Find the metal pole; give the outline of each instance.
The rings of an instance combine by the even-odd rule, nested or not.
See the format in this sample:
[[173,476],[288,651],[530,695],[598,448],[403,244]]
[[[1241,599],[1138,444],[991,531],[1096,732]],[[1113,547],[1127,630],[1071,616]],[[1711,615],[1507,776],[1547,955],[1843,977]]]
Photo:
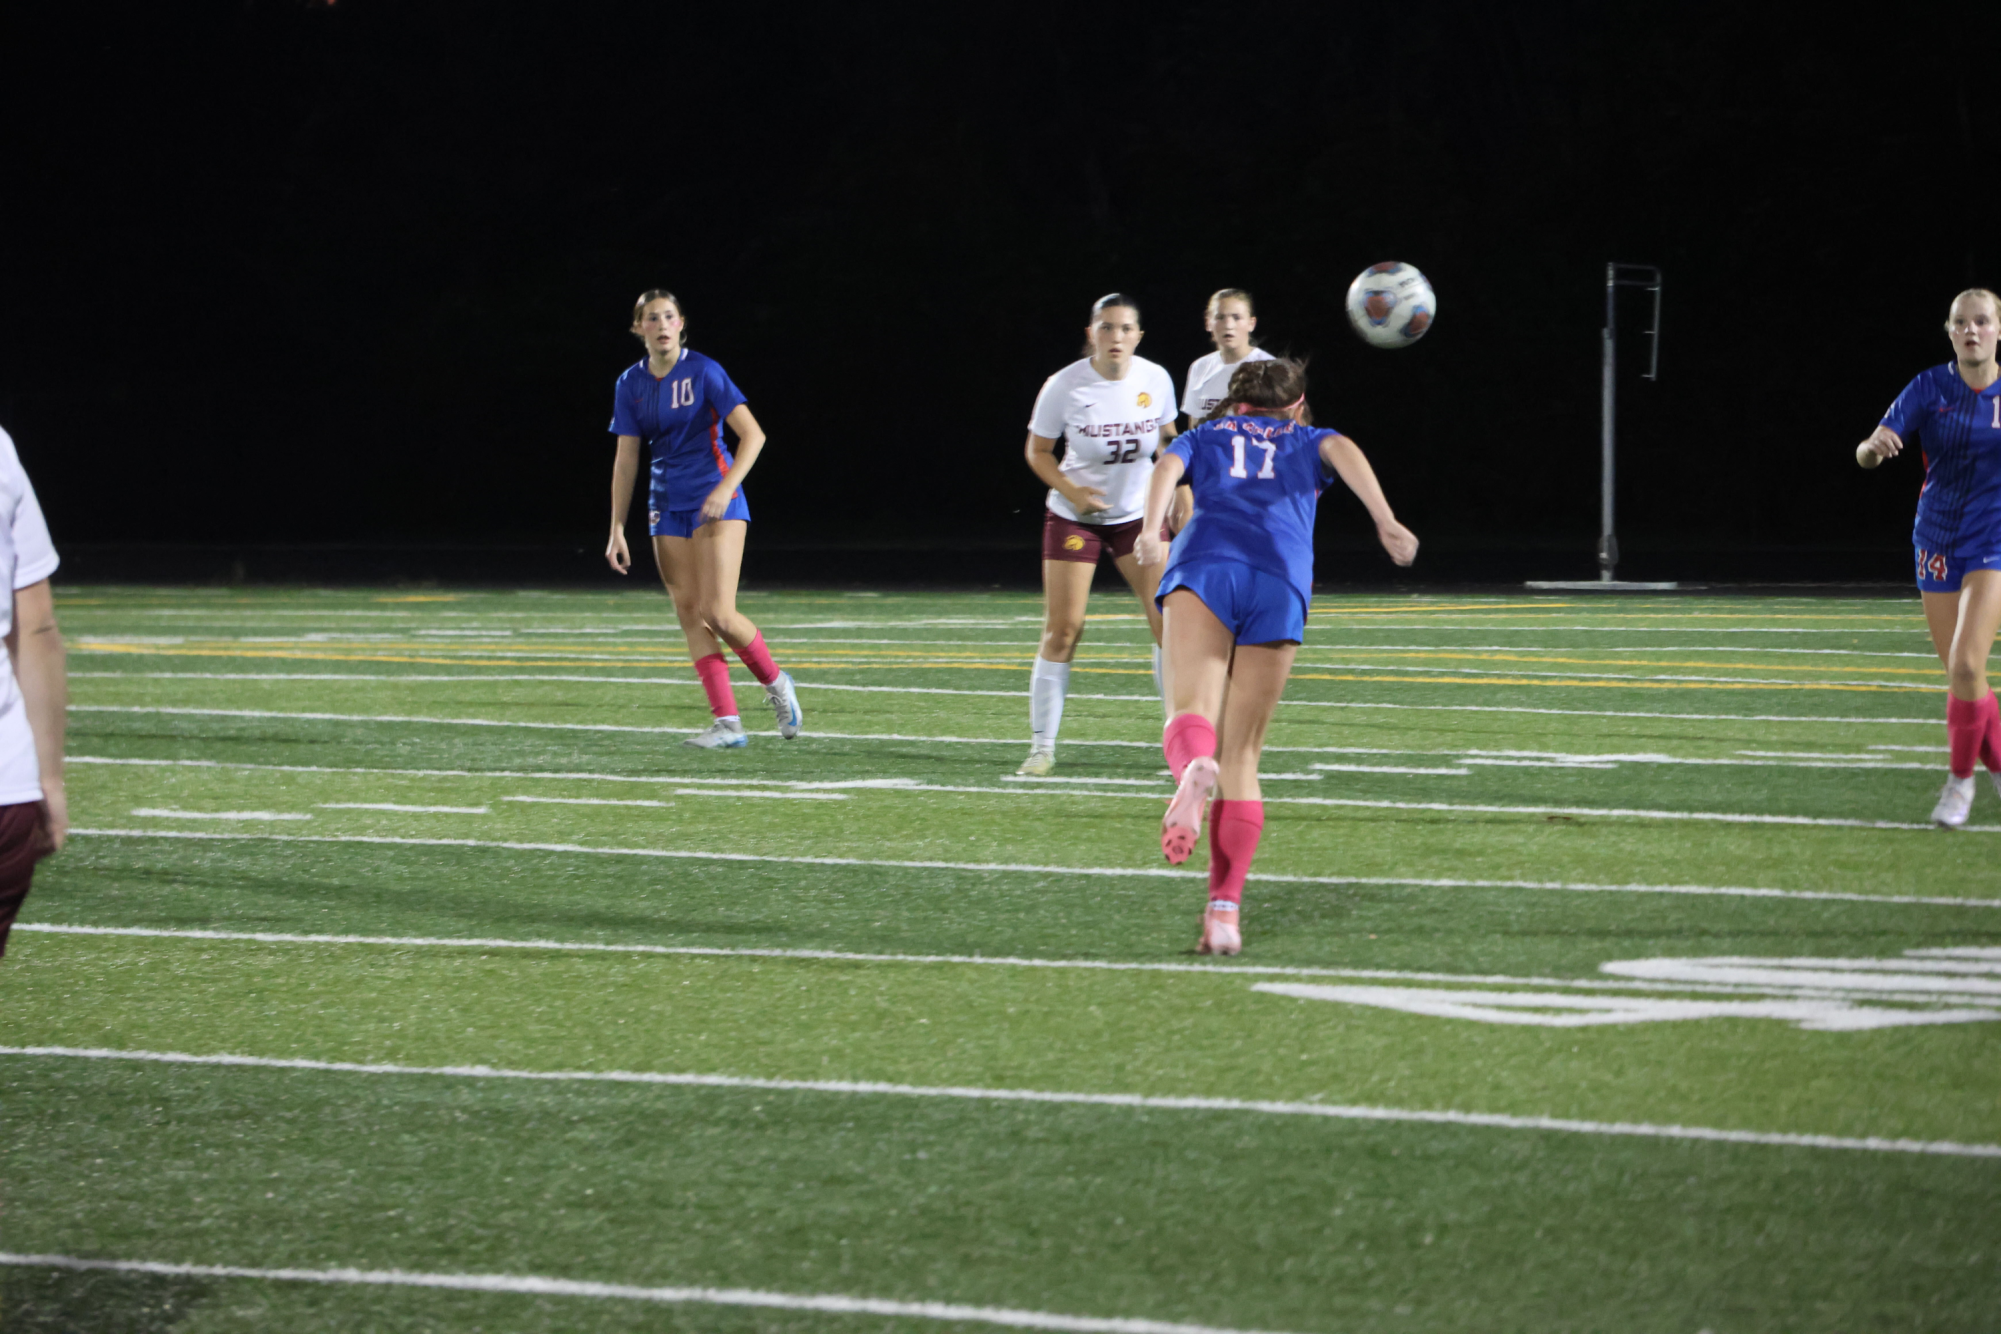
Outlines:
[[1600,582],[1614,582],[1618,555],[1615,527],[1615,401],[1617,264],[1608,264],[1606,270],[1606,312],[1602,340],[1601,505],[1601,539],[1598,552]]

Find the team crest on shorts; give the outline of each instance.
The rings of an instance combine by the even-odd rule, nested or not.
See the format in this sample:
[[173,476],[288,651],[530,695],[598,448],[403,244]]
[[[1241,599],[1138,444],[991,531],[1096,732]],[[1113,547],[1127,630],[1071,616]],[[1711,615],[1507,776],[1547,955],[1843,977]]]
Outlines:
[[1143,391],[1137,395],[1137,405],[1142,408],[1150,407],[1151,403],[1151,398],[1150,393]]
[[1063,546],[1065,550],[1074,551],[1081,551],[1085,544],[1084,540],[1080,535],[1072,534],[1064,539]]
[[661,512],[656,510],[649,511],[649,524],[656,527],[659,523],[661,518]]

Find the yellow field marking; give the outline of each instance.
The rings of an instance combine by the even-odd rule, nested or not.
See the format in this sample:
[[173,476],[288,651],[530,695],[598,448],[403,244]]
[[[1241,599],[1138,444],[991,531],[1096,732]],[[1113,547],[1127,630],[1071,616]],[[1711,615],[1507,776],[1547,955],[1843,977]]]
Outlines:
[[1670,667],[1813,672],[1851,672],[1864,669],[1874,673],[1941,676],[1943,668],[1902,668],[1871,666],[1860,668],[1853,666],[1817,666],[1798,664],[1734,663],[1690,661],[1647,661],[1627,659],[1600,660],[1565,657],[1525,656],[1521,653],[1457,653],[1434,650],[1391,650],[1358,649],[1342,651],[1356,655],[1380,653],[1392,656],[1428,659],[1531,662],[1573,665],[1610,665],[1640,667]]

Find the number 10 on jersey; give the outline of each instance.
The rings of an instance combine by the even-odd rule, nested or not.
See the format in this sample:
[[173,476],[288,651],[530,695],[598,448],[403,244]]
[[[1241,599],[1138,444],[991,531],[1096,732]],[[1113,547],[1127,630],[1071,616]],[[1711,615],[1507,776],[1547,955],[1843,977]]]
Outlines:
[[[1250,477],[1246,464],[1246,439],[1241,435],[1232,435],[1231,439],[1235,458],[1228,475],[1237,478]],[[1266,441],[1256,441],[1256,446],[1264,451],[1265,456],[1261,468],[1255,475],[1259,479],[1271,479],[1275,477],[1274,461],[1278,446],[1274,443]]]

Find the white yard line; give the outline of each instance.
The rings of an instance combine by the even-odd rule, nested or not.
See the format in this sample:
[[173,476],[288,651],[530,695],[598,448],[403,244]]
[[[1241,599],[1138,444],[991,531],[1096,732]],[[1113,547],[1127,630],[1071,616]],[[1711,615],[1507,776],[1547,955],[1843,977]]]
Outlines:
[[[70,712],[82,712],[205,716],[371,723],[391,723],[685,735],[701,729],[589,723],[562,723],[426,716],[354,714],[323,712],[208,708],[180,706],[70,704]],[[1300,706],[1426,712],[1459,712],[1731,722],[1774,722],[1855,725],[1887,724],[1939,727],[1938,718],[1876,718],[1852,716],[1735,715],[1561,709],[1511,706],[1435,705],[1294,700],[1281,702]],[[805,735],[844,740],[880,740],[1020,746],[1021,737],[979,738],[901,734],[859,734],[809,731]],[[1094,741],[1065,739],[1064,745],[1158,746],[1155,741]],[[1266,746],[1267,750],[1312,750],[1320,748]],[[1128,697],[1156,703],[1155,696]]]
[[234,821],[305,821],[313,818],[310,814],[247,810],[215,811],[193,811],[175,808],[142,808],[131,809],[130,814],[140,817],[178,819]]
[[257,1068],[351,1074],[739,1089],[784,1092],[1226,1113],[1444,1125],[1611,1136],[1995,1159],[2001,1159],[2001,1145],[1872,1137],[1853,1137],[1472,1112],[1345,1105],[1308,1102],[951,1086],[928,1086],[856,1081],[768,1079],[728,1075],[639,1071],[540,1071],[479,1066],[422,1066],[158,1051],[42,1046],[0,1046],[0,1056],[85,1059],[213,1067]]
[[491,813],[488,806],[469,807],[434,805],[409,805],[394,803],[338,802],[316,803],[317,809],[354,810],[372,810],[396,812],[483,815]]
[[[463,848],[587,855],[729,862],[1094,877],[1167,879],[1187,882],[1206,879],[1206,872],[1150,867],[1134,868],[1061,866],[1040,864],[919,861],[590,846],[577,844],[376,835],[296,835],[156,829],[107,829],[72,827],[71,836],[208,841],[237,841]],[[1633,884],[1396,876],[1317,876],[1253,873],[1249,880],[1259,883],[1340,886],[1395,886],[1576,892],[1650,893],[1814,901],[1839,901],[1905,906],[1937,906],[1998,909],[2001,900],[1957,897],[1876,895],[1845,892],[1676,884]]]
[[836,1294],[794,1294],[735,1288],[641,1286],[530,1275],[416,1272],[399,1270],[268,1268],[98,1259],[0,1252],[0,1265],[165,1276],[407,1288],[631,1301],[675,1305],[707,1305],[987,1324],[1077,1334],[1257,1334],[1214,1326],[1123,1317],[1096,1317],[931,1301],[917,1302]]
[[[1672,970],[1686,961],[1646,961],[1669,966],[1666,980],[1653,980],[1652,972],[1635,977],[1554,978],[1335,967],[1029,958],[1013,956],[887,954],[800,948],[693,946],[452,937],[410,937],[18,923],[12,930],[56,935],[335,946],[382,946],[400,950],[425,948],[534,951],[868,963],[1070,971],[1166,973],[1227,980],[1233,977],[1335,978],[1372,981],[1449,983],[1461,986],[1534,987],[1613,992],[1656,992],[1937,1001],[1936,990],[1902,995],[1894,987],[1853,985],[1853,971],[1833,982],[1775,985],[1769,981],[1727,981],[1678,975]],[[1991,1005],[1997,1002],[1947,987],[1952,1001]],[[1778,966],[1787,960],[1754,961]]]

